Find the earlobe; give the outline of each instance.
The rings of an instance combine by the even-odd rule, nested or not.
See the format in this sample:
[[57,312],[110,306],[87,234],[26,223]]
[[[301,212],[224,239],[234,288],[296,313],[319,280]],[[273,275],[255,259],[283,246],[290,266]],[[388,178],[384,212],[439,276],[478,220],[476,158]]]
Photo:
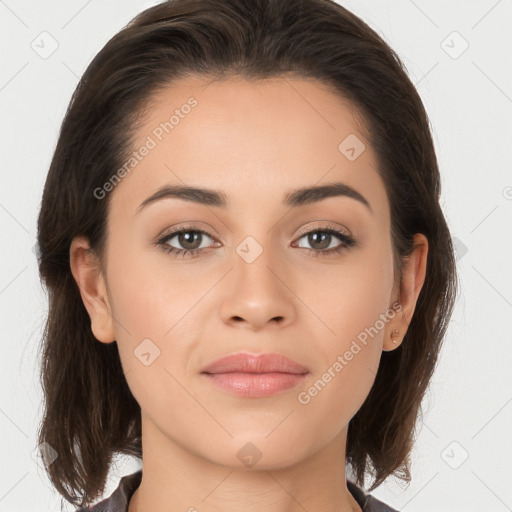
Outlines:
[[400,284],[400,294],[401,314],[396,316],[396,321],[390,322],[389,329],[385,335],[383,346],[383,351],[391,351],[398,347],[402,342],[415,309],[418,298],[425,281],[426,273],[428,249],[428,239],[422,234],[418,233],[414,235],[413,246],[413,251],[404,261],[402,280]]
[[70,265],[72,274],[78,287],[85,307],[89,315],[91,322],[91,329],[96,339],[101,342],[108,343],[115,341],[115,334],[112,314],[104,279],[98,258],[90,248],[88,240],[83,237],[75,237],[70,246]]
[[399,329],[393,329],[390,334],[388,339],[384,339],[383,351],[391,351],[398,347],[401,343],[403,340],[403,335],[400,331]]

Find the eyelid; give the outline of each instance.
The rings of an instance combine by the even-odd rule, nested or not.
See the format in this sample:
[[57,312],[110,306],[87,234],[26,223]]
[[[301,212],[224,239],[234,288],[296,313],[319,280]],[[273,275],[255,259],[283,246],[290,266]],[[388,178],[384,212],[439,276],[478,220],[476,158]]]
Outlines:
[[178,224],[170,228],[166,228],[155,237],[155,242],[161,239],[170,235],[177,234],[182,231],[186,230],[199,232],[219,241],[221,237],[217,236],[217,234],[211,234],[211,232],[215,230],[209,226],[204,228],[200,226],[200,221],[191,221]]
[[297,239],[316,230],[318,231],[323,230],[333,229],[333,230],[341,233],[349,238],[353,238],[352,234],[346,228],[338,226],[330,221],[315,221],[321,223],[326,223],[324,224],[320,224],[301,228],[297,237]]

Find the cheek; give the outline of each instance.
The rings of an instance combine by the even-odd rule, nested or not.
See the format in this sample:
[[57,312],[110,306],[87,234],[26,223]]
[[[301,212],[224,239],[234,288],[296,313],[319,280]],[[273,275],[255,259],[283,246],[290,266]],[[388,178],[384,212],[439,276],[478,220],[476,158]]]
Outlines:
[[[153,265],[142,264],[144,259],[127,258],[112,274],[112,294],[115,300],[116,333],[120,359],[129,388],[146,415],[156,423],[160,420],[166,424],[171,422],[173,412],[178,408],[186,419],[198,415],[197,405],[186,392],[187,364],[195,347],[194,343],[198,336],[198,323],[191,311],[194,305],[205,292],[205,286],[199,286],[195,280],[189,281],[195,283],[192,288],[185,282],[165,276],[165,268],[157,268]],[[185,426],[181,435],[187,435]]]
[[[297,279],[296,293],[307,307],[315,314],[319,329],[327,340],[333,340],[327,346],[339,346],[371,328],[388,311],[392,304],[391,293],[393,286],[393,270],[391,249],[387,240],[382,240],[380,244],[375,243],[370,247],[358,248],[341,257],[340,262],[332,265],[311,264]],[[379,334],[378,339],[382,337],[382,326],[380,321],[378,325]]]
[[116,329],[121,338],[126,338],[128,330],[134,344],[138,338],[154,337],[155,341],[164,338],[175,325],[187,316],[197,302],[205,293],[213,280],[195,271],[191,275],[191,268],[188,264],[178,265],[158,247],[137,252],[128,250],[124,251],[120,248],[116,253],[112,253],[109,275],[109,286],[113,299],[112,307],[115,317],[124,328],[116,324]]
[[[337,320],[333,319],[331,325],[336,334],[324,338],[318,348],[322,353],[323,364],[318,366],[308,385],[303,387],[296,399],[306,418],[310,418],[310,426],[324,439],[332,439],[351,419],[358,411],[368,395],[374,382],[382,353],[383,334],[386,322],[380,319],[386,316],[386,310],[382,307],[385,301],[378,298],[378,294],[372,294],[372,289],[366,290],[361,287],[356,287],[353,293],[337,302]],[[315,424],[315,418],[322,418],[321,425]]]
[[139,403],[153,403],[157,397],[163,404],[167,399],[158,395],[180,386],[176,382],[182,382],[192,353],[197,347],[197,340],[201,339],[201,325],[197,317],[201,309],[201,299],[215,282],[216,277],[206,272],[191,274],[191,267],[185,264],[179,269],[166,261],[165,252],[155,258],[154,250],[137,253],[131,252],[126,247],[113,253],[108,273],[117,344],[122,365],[135,398],[139,400],[139,394],[152,394],[140,398]]
[[373,384],[382,352],[382,345],[387,324],[395,314],[390,300],[393,281],[393,271],[391,249],[384,240],[381,245],[373,250],[365,249],[353,254],[330,272],[312,270],[302,285],[302,297],[318,315],[324,324],[319,326],[323,333],[319,347],[322,353],[323,366],[318,372],[313,383],[299,399],[299,403],[332,419],[331,425],[348,422],[363,403]]

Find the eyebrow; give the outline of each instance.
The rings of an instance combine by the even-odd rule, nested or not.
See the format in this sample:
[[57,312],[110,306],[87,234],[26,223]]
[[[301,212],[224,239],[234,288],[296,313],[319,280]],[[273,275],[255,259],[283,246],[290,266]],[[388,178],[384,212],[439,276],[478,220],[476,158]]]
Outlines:
[[[318,186],[307,187],[294,190],[286,194],[283,199],[283,205],[291,207],[297,207],[317,202],[328,198],[344,196],[358,201],[364,205],[373,213],[373,211],[369,203],[363,195],[350,186],[340,182],[334,182],[329,184]],[[178,185],[167,185],[160,188],[153,194],[142,202],[139,206],[136,213],[140,212],[144,208],[148,205],[157,201],[168,198],[177,198],[183,200],[215,207],[227,208],[228,204],[227,195],[223,192],[218,190]]]

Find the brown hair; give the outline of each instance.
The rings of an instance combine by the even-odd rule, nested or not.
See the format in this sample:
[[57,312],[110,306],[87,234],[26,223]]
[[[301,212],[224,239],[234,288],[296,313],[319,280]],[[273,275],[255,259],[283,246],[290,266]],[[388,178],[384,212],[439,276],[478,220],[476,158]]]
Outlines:
[[422,232],[429,241],[426,278],[403,343],[393,351],[383,353],[375,382],[365,402],[349,423],[346,460],[361,487],[367,472],[375,478],[371,491],[392,474],[410,482],[410,454],[422,400],[434,370],[456,297],[457,280],[454,252],[448,227],[440,207],[440,176],[426,112],[420,98],[395,52],[363,21],[332,0],[169,0],[142,12],[107,43],[90,64],[78,84],[67,110],[44,188],[38,223],[39,273],[49,293],[49,312],[42,341],[41,378],[46,403],[38,440],[49,444],[59,456],[45,468],[54,486],[67,501],[84,506],[103,493],[114,453],[142,457],[140,409],[125,380],[116,343],[99,343],[92,334],[90,320],[70,269],[69,250],[73,237],[84,235],[100,258],[104,254],[109,197],[98,201],[93,191],[107,182],[129,154],[137,122],[157,91],[183,76],[202,74],[218,78],[236,76],[254,80],[283,76],[318,79],[352,102],[365,121],[391,205],[391,235],[396,273],[401,276],[402,258],[411,253],[413,234]]

